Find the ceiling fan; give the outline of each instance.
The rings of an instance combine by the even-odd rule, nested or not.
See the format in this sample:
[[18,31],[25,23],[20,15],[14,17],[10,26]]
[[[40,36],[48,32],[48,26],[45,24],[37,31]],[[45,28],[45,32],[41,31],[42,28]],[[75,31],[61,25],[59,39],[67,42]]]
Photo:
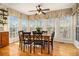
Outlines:
[[38,15],[42,14],[46,15],[45,11],[49,11],[51,9],[46,8],[48,9],[43,9],[42,10],[41,5],[37,5],[36,8],[36,10],[32,10],[28,12],[36,12],[35,16],[36,15]]

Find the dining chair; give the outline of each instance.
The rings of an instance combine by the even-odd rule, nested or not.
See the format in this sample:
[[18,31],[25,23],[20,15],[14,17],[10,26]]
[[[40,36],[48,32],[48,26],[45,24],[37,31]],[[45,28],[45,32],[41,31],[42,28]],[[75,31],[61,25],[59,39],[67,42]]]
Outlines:
[[23,31],[18,31],[19,37],[19,48],[20,46],[22,51],[22,47],[23,35]]
[[54,31],[51,35],[51,41],[48,42],[51,42],[52,49],[53,51],[53,41],[55,34],[55,33]]
[[42,33],[47,33],[47,31],[42,31]]
[[24,40],[24,47],[23,45],[24,49],[25,52],[25,46],[27,49],[27,45],[29,47],[30,45],[30,54],[32,51],[32,43],[33,41],[31,39],[31,32],[23,32]]
[[[51,45],[52,51],[53,49],[53,41],[55,34],[55,32],[52,32],[51,37],[49,41],[49,42]],[[48,43],[48,41],[46,40],[44,40],[44,45],[47,45]]]
[[42,49],[44,47],[44,43],[42,39],[42,32],[38,32],[34,31],[33,34],[33,42],[34,44],[33,49],[35,54],[35,48],[37,45],[41,46],[41,54],[43,52]]

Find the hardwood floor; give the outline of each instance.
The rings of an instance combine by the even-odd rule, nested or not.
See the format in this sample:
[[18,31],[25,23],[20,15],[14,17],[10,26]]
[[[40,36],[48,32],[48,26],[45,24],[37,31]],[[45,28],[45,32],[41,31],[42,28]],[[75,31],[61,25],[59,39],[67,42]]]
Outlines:
[[79,49],[78,49],[72,44],[62,43],[58,42],[54,42],[54,49],[51,54],[47,54],[47,50],[44,50],[44,54],[43,52],[41,55],[40,48],[36,48],[37,52],[36,50],[36,53],[32,53],[30,54],[29,50],[28,52],[29,49],[26,50],[26,52],[21,51],[21,48],[20,50],[18,42],[14,43],[9,45],[9,46],[2,48],[0,48],[0,56],[79,56]]

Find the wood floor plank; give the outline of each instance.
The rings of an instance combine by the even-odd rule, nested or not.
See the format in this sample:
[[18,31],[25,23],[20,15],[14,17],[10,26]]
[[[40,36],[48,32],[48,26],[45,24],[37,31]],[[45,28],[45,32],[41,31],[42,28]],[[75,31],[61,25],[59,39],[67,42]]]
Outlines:
[[54,42],[54,50],[50,53],[52,54],[47,54],[47,50],[44,50],[42,54],[41,55],[40,48],[36,48],[37,52],[36,50],[36,53],[31,53],[30,55],[29,49],[26,49],[26,52],[21,51],[21,48],[20,50],[19,45],[17,41],[16,43],[10,44],[8,44],[10,45],[3,48],[0,48],[0,56],[79,56],[79,49],[76,48],[73,44],[63,43],[58,42]]

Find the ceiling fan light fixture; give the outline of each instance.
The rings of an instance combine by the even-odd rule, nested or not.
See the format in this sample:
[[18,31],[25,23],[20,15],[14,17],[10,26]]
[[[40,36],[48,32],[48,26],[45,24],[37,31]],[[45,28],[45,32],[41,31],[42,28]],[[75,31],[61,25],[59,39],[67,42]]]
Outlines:
[[36,14],[34,15],[38,15],[42,14],[46,15],[47,14],[43,11],[49,11],[51,9],[42,9],[40,6],[41,5],[36,6],[36,10],[33,10],[29,12],[35,12],[36,11]]
[[39,15],[43,13],[41,12],[39,12]]
[[37,12],[39,11],[35,12],[39,15],[43,13],[41,12]]

